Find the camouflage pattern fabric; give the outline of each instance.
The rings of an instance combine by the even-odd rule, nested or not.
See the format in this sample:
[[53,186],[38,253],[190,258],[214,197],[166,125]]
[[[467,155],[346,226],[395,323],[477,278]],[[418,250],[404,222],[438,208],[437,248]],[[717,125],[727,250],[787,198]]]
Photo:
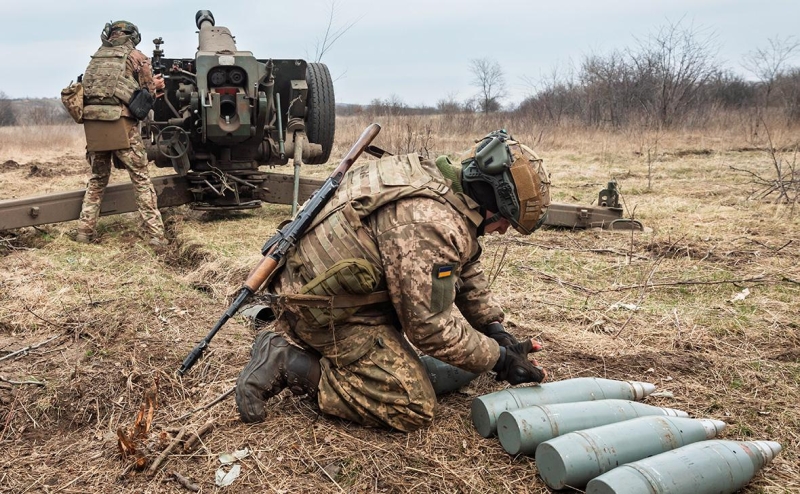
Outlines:
[[369,328],[364,336],[372,341],[372,346],[361,358],[344,367],[335,366],[327,357],[320,360],[322,372],[317,399],[321,410],[325,413],[373,427],[387,427],[405,432],[409,432],[429,425],[433,418],[436,401],[435,393],[422,363],[416,353],[397,330],[391,327],[382,326]]
[[102,200],[111,172],[112,160],[123,165],[128,171],[133,186],[137,204],[144,227],[150,237],[163,238],[164,234],[164,228],[160,212],[157,207],[157,198],[149,176],[147,158],[137,125],[131,125],[129,133],[130,148],[113,151],[88,153],[92,169],[92,175],[88,182],[80,216],[78,232],[90,237],[94,235],[96,228]]
[[[476,202],[437,184],[448,184],[433,162],[391,157],[391,167],[385,159],[352,168],[319,221],[299,242],[269,290],[275,293],[300,293],[303,285],[342,258],[360,257],[368,260],[382,272],[376,290],[388,290],[391,302],[363,307],[342,322],[321,327],[295,307],[285,306],[275,329],[289,333],[297,342],[322,354],[322,375],[318,400],[321,411],[367,425],[380,425],[403,431],[416,430],[432,421],[436,400],[430,381],[418,357],[403,335],[420,351],[459,368],[478,374],[492,369],[500,354],[498,343],[479,332],[492,321],[503,321],[503,310],[493,301],[480,265],[477,232],[481,219]],[[470,324],[464,324],[453,311],[455,305]],[[399,172],[405,166],[408,173],[405,177]]]

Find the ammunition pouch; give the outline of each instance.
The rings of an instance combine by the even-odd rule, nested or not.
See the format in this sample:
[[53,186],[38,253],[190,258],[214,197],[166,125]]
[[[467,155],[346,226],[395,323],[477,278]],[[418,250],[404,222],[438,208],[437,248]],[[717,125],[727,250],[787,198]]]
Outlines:
[[155,102],[155,99],[146,88],[136,89],[127,105],[132,115],[139,120],[143,120],[147,117]]
[[[97,119],[84,119],[84,129],[86,137],[87,151],[93,152],[119,150],[131,148],[129,137],[132,129],[136,124],[134,120],[129,118],[117,118],[116,120],[108,121]],[[115,167],[119,164],[118,160],[114,160]],[[118,111],[122,108],[117,107]]]
[[80,82],[72,83],[61,91],[61,100],[67,112],[76,123],[83,123],[84,105],[84,90],[83,86]]
[[373,292],[380,279],[380,271],[371,263],[363,259],[344,259],[336,263],[302,287],[299,294],[282,296],[286,305],[296,307],[300,317],[309,325],[317,327],[325,327],[345,320],[354,314],[363,306],[388,301],[388,292]]

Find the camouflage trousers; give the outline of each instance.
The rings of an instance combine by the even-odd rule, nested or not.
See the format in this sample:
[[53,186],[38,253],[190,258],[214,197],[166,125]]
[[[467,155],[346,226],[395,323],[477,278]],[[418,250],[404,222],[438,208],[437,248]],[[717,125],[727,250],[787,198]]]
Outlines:
[[154,188],[150,180],[148,170],[148,163],[144,146],[140,136],[138,126],[133,125],[129,133],[130,148],[111,151],[91,152],[89,158],[92,170],[92,175],[88,182],[83,201],[78,232],[90,236],[94,235],[100,213],[100,208],[104,193],[109,180],[113,160],[115,160],[127,169],[133,186],[137,205],[147,236],[160,238],[164,236],[164,229],[161,214],[157,207],[157,200]]
[[330,328],[311,328],[300,319],[291,334],[320,353],[321,376],[317,400],[322,412],[368,426],[383,427],[409,432],[429,425],[433,418],[436,404],[436,396],[426,370],[416,352],[397,329],[389,325],[355,325],[349,336],[333,343],[319,344],[324,340],[330,342]]

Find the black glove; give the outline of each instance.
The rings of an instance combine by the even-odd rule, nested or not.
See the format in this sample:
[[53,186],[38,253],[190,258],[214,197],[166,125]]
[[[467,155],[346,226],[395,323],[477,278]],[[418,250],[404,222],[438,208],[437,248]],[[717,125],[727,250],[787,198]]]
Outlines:
[[512,335],[504,330],[504,328],[500,322],[492,322],[485,327],[484,334],[498,342],[501,347],[508,347],[519,343],[519,341]]
[[505,381],[513,385],[534,382],[539,383],[545,380],[547,376],[546,372],[535,360],[531,361],[527,359],[527,354],[542,350],[541,344],[535,343],[530,338],[524,341],[508,347],[500,347],[500,357],[492,370],[497,373],[496,379],[499,381]]

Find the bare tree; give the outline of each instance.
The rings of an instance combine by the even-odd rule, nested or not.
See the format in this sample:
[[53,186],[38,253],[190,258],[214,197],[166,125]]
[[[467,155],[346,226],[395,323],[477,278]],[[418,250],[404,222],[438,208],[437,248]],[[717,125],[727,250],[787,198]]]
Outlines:
[[639,50],[631,55],[631,59],[638,72],[638,80],[651,83],[652,98],[642,102],[660,125],[668,127],[686,115],[693,108],[704,85],[710,81],[718,71],[718,65],[716,61],[717,47],[714,34],[692,25],[685,26],[682,20],[674,23],[668,23],[639,43]]
[[585,89],[584,94],[587,122],[593,125],[600,125],[609,124],[614,127],[618,127],[630,121],[632,114],[640,110],[642,97],[636,83],[637,82],[632,65],[621,52],[614,51],[604,56],[594,54],[585,56],[582,62],[580,79]]
[[525,114],[530,114],[539,120],[548,120],[556,126],[560,125],[562,118],[569,113],[575,113],[580,103],[575,96],[576,90],[574,67],[570,64],[563,66],[556,63],[548,74],[543,74],[537,81],[527,76],[522,78],[523,83],[530,89],[531,93],[519,106],[518,110]]
[[445,98],[440,99],[437,103],[436,107],[439,112],[446,115],[450,115],[461,112],[463,110],[463,106],[457,99],[457,94],[454,92],[449,92]]
[[478,100],[479,109],[484,113],[488,113],[496,111],[500,109],[501,105],[499,100],[506,95],[505,80],[504,74],[498,61],[488,58],[472,59],[470,63],[470,68],[474,78],[471,84],[479,89]]
[[7,96],[4,92],[0,91],[0,126],[11,126],[16,125],[16,116],[13,109],[11,100]]
[[744,68],[756,76],[764,86],[765,92],[764,107],[766,108],[769,104],[769,98],[775,84],[776,79],[783,74],[788,61],[800,48],[800,41],[796,40],[793,36],[789,36],[783,39],[776,37],[768,40],[769,47],[758,48],[747,54],[743,63]]
[[337,40],[343,36],[348,31],[362,18],[360,17],[341,26],[335,28],[334,23],[338,4],[335,0],[331,0],[329,4],[329,11],[328,22],[324,33],[322,37],[316,39],[315,48],[314,62],[320,62],[323,56],[330,50]]

